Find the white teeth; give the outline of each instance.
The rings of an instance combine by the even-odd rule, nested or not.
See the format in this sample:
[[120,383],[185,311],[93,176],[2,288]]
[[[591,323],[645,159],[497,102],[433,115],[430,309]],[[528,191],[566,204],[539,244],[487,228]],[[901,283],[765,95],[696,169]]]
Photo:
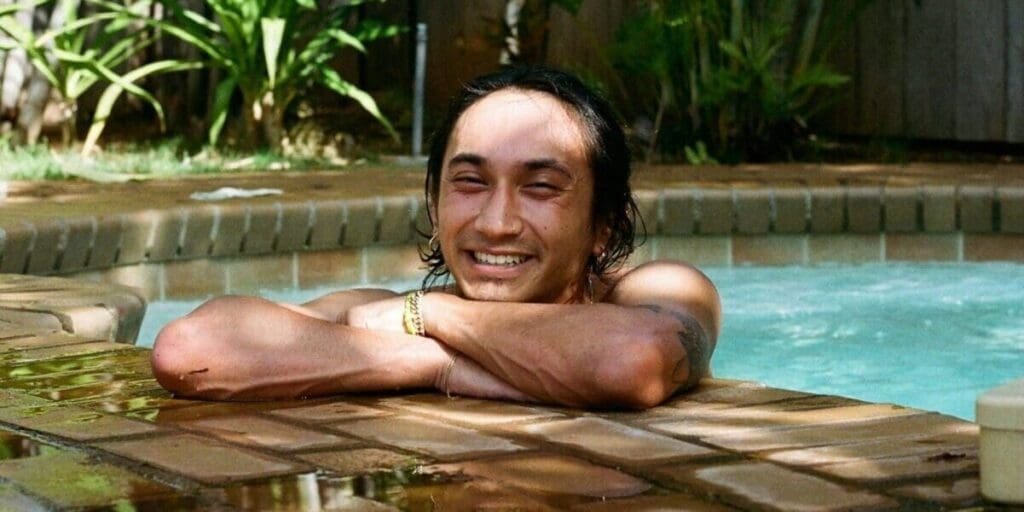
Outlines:
[[497,255],[480,252],[474,252],[473,254],[475,261],[489,265],[510,266],[518,265],[527,259],[523,256],[505,255]]

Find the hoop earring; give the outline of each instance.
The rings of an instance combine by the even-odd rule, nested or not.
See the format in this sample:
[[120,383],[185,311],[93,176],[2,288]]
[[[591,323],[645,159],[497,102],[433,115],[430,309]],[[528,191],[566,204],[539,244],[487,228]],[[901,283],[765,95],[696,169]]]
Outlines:
[[440,250],[440,244],[437,238],[437,231],[438,230],[434,229],[430,238],[428,242],[428,247],[432,252],[436,252]]

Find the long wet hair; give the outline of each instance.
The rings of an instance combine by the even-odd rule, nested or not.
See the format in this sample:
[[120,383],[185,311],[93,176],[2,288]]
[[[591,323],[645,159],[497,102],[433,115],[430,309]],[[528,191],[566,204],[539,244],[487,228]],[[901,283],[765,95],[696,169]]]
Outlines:
[[[587,87],[574,75],[547,67],[533,65],[508,67],[497,72],[479,77],[467,83],[453,100],[444,119],[431,137],[425,184],[425,195],[431,227],[435,227],[434,209],[437,205],[443,161],[451,135],[458,120],[467,109],[488,94],[504,89],[544,92],[558,99],[569,108],[584,129],[589,163],[594,175],[594,194],[591,217],[594,228],[608,228],[610,236],[601,255],[590,257],[587,263],[588,271],[599,278],[622,266],[634,249],[638,220],[643,230],[643,222],[630,190],[631,154],[623,130],[608,102]],[[431,233],[419,233],[431,243],[419,248],[421,259],[429,268],[422,287],[427,288],[448,275],[449,271],[439,245],[433,241]]]

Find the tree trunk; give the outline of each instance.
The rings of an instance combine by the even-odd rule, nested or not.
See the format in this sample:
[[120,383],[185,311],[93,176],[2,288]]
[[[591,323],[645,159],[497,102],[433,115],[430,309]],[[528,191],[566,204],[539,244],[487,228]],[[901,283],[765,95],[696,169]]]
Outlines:
[[[17,110],[23,86],[33,70],[28,60],[25,50],[20,48],[16,48],[8,52],[2,74],[3,78],[2,87],[0,91],[0,117],[16,117]],[[35,8],[30,6],[18,11],[15,17],[16,22],[30,29]],[[0,5],[10,3],[10,0],[0,0]]]
[[[43,74],[36,72],[30,77],[24,102],[19,110],[18,127],[23,132],[25,141],[29,144],[35,144],[38,140],[42,129],[46,104],[51,98],[51,84]],[[57,3],[50,14],[47,26],[49,30],[55,30],[61,27],[67,19],[70,12],[78,9],[79,0],[64,0]],[[58,98],[73,105],[66,111],[73,115],[76,111],[73,98]],[[49,55],[48,60],[52,69],[58,66],[55,57]],[[48,48],[52,47],[52,42],[47,44]]]
[[507,0],[505,7],[505,14],[503,18],[503,22],[505,33],[504,43],[499,60],[499,64],[504,65],[514,64],[520,62],[521,44],[519,33],[520,18],[526,0]]

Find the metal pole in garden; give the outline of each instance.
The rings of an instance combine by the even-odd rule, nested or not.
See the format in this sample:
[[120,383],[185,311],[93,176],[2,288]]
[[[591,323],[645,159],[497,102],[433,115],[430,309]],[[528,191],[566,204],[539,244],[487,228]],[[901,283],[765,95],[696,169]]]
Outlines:
[[425,71],[426,59],[427,27],[425,23],[416,23],[416,42],[413,109],[412,132],[412,156],[417,157],[421,156],[422,150],[423,126],[424,94]]

